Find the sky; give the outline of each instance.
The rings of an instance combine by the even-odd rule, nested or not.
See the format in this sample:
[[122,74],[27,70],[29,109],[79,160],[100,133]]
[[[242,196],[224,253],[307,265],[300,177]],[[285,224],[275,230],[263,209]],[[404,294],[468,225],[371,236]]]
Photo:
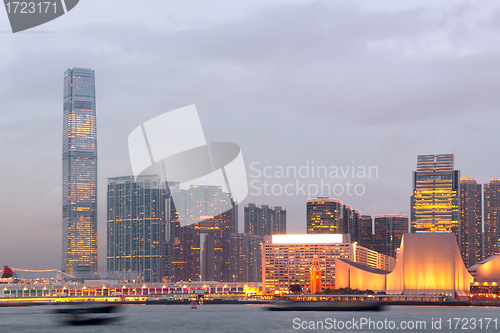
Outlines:
[[[95,69],[98,131],[98,154],[99,266],[105,265],[106,241],[106,178],[132,174],[127,145],[128,135],[140,124],[163,113],[196,103],[207,141],[228,141],[241,146],[249,180],[249,194],[239,207],[251,203],[281,206],[287,210],[289,233],[305,233],[306,198],[320,195],[334,197],[366,214],[409,214],[413,172],[416,168],[417,155],[455,153],[455,165],[462,177],[475,178],[482,184],[500,176],[500,157],[498,153],[500,110],[500,4],[496,1],[317,1],[301,0],[183,1],[81,0],[77,7],[58,19],[25,32],[11,34],[6,11],[0,10],[0,169],[4,179],[0,191],[0,264],[23,269],[61,268],[63,77],[66,68],[83,67]],[[325,179],[312,176],[312,165],[326,167],[330,172]],[[282,169],[301,169],[303,177],[278,173]],[[330,188],[330,193],[315,192],[315,187]],[[372,170],[371,177],[363,177],[362,170]],[[291,195],[279,193],[286,188]]]

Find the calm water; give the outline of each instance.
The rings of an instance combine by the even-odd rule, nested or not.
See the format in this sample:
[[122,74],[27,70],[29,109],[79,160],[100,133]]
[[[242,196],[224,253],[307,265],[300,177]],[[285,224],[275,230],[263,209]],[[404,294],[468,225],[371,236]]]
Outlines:
[[[397,326],[403,321],[417,320],[426,322],[426,329],[412,330],[414,332],[463,331],[462,325],[475,332],[495,332],[500,331],[500,308],[481,307],[389,307],[386,311],[378,312],[274,312],[264,311],[262,305],[203,305],[194,310],[185,305],[127,305],[121,314],[125,317],[120,322],[106,326],[78,327],[61,326],[57,321],[55,315],[48,313],[55,307],[0,308],[0,332],[35,332],[39,333],[50,332],[145,332],[211,332],[215,333],[252,332],[279,332],[312,331],[310,330],[294,329],[294,317],[297,328],[300,324],[313,329],[316,322],[330,318],[332,324],[333,319],[344,321],[359,321],[364,318],[374,321],[393,320]],[[486,320],[478,321],[482,318],[498,318],[497,330],[491,320],[489,330],[485,330]],[[449,329],[447,318],[466,318],[454,329],[456,321],[452,321],[452,330]],[[431,318],[435,320],[441,318],[441,330],[431,328]],[[400,332],[402,329],[382,329],[374,331],[387,332]],[[358,332],[374,332],[366,327],[362,329],[353,329]],[[319,331],[336,331],[333,329],[325,329]],[[472,330],[473,326],[473,317],[476,328]],[[478,328],[482,321],[483,329]]]

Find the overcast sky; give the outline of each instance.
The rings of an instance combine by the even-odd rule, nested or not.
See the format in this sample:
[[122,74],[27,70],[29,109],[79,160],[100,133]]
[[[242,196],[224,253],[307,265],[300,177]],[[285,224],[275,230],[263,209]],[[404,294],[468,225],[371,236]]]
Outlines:
[[362,195],[332,195],[366,214],[409,214],[412,177],[418,154],[455,153],[455,165],[463,177],[477,178],[481,183],[500,176],[498,145],[500,137],[500,52],[500,4],[496,1],[310,1],[304,0],[182,1],[82,0],[75,9],[55,21],[22,33],[11,34],[6,12],[0,9],[0,170],[4,180],[0,190],[0,264],[24,269],[61,268],[61,174],[63,73],[69,67],[88,67],[96,70],[99,177],[99,265],[105,265],[106,239],[106,178],[131,174],[126,138],[133,129],[153,117],[190,104],[196,104],[208,141],[226,141],[240,144],[252,187],[242,206],[250,202],[282,206],[288,210],[288,230],[292,233],[305,232],[305,195],[299,191],[293,195],[255,195],[265,180],[277,189],[291,183],[289,191],[296,191],[297,184],[321,184],[320,178],[265,178],[252,169],[276,171],[278,166],[299,168],[307,163],[331,168],[376,167],[379,173],[371,178],[346,177],[323,179],[338,190],[349,181],[365,191]]

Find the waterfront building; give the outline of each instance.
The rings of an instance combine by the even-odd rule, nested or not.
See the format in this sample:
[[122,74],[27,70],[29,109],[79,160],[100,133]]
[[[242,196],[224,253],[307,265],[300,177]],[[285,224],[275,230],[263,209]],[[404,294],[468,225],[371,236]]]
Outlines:
[[419,155],[417,161],[417,169],[413,175],[413,195],[411,199],[411,226],[412,232],[418,233],[439,232],[453,232],[459,245],[460,243],[459,212],[459,171],[454,169],[454,154],[444,154],[442,155]]
[[465,299],[468,295],[473,278],[467,270],[462,260],[456,239],[452,233],[414,233],[403,235],[400,252],[394,270],[382,269],[375,270],[371,267],[347,258],[339,258],[336,262],[336,283],[338,288],[348,288],[364,290],[368,289],[378,292],[386,292],[390,294],[420,295],[439,294],[447,295],[457,299]]
[[493,255],[500,254],[500,183],[500,179],[491,179],[489,183],[484,185],[484,219],[483,254],[482,258],[487,258]]
[[344,229],[343,210],[343,202],[337,199],[326,198],[324,197],[320,197],[316,199],[307,199],[307,234],[329,234],[342,233]]
[[387,270],[392,270],[395,264],[395,259],[376,252],[350,242],[350,236],[345,234],[303,234],[299,235],[278,235],[268,236],[262,250],[263,280],[263,294],[277,294],[286,292],[291,284],[300,284],[305,292],[311,293],[310,269],[315,255],[317,257],[320,274],[320,290],[336,287],[335,278],[335,258],[344,258],[376,268]]
[[109,178],[107,186],[107,271],[109,276],[147,283],[161,282],[165,275],[166,265],[165,233],[166,221],[170,220],[170,198],[158,175],[149,175],[147,176],[138,176],[135,181],[133,176]]
[[374,225],[375,233],[373,236],[373,246],[370,246],[373,250],[395,258],[397,257],[397,250],[400,246],[403,234],[408,232],[408,215],[376,215],[374,218]]
[[461,237],[460,242],[461,255],[466,267],[469,267],[479,262],[482,258],[482,240],[483,236],[482,223],[482,188],[481,184],[477,184],[476,179],[460,179],[460,233]]
[[64,76],[64,101],[63,134],[62,179],[62,271],[81,279],[94,277],[98,274],[97,257],[97,140],[95,86],[95,74],[92,69],[75,68],[66,70]]

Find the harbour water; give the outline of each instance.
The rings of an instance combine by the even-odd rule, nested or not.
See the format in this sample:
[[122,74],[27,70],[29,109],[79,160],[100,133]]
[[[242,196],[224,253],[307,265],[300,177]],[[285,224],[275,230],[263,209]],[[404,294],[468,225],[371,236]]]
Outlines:
[[[238,333],[269,332],[319,331],[394,332],[403,332],[401,325],[407,325],[406,331],[419,332],[461,331],[465,329],[475,332],[497,332],[500,328],[500,308],[490,307],[397,306],[387,307],[385,311],[377,312],[276,312],[264,311],[264,305],[202,305],[193,310],[187,305],[125,305],[120,315],[124,317],[118,323],[102,326],[72,327],[60,325],[58,315],[51,313],[55,307],[49,306],[0,308],[0,332],[35,332],[39,333],[52,332],[123,332],[188,332]],[[381,327],[385,321],[386,327]]]

